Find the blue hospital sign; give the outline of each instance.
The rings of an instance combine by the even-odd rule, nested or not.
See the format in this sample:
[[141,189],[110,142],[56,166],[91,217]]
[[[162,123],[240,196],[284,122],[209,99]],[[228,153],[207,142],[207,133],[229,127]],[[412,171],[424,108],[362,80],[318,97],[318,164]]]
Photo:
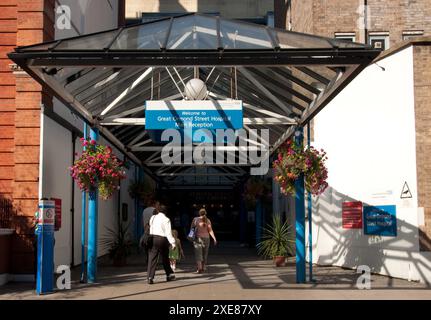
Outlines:
[[146,101],[145,118],[145,128],[148,130],[183,129],[192,128],[193,130],[202,129],[241,129],[243,125],[242,100],[222,100],[218,101],[206,100],[188,100],[158,101],[150,100]]
[[396,209],[396,205],[385,205],[381,206],[363,206],[364,222],[364,233],[368,235],[393,236],[397,236],[397,228]]

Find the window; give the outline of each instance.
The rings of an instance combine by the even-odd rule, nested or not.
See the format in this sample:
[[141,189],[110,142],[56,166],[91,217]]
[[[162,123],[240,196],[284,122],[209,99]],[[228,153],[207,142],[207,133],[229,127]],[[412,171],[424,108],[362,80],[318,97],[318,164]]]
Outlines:
[[424,31],[422,30],[417,30],[415,31],[403,31],[402,38],[403,36],[403,40],[410,40],[415,38],[420,37],[424,35]]
[[377,49],[386,50],[388,49],[390,45],[389,40],[389,33],[387,32],[370,32],[369,35],[369,43],[373,48]]
[[356,34],[353,32],[336,32],[334,35],[335,38],[337,39],[354,42],[356,41]]

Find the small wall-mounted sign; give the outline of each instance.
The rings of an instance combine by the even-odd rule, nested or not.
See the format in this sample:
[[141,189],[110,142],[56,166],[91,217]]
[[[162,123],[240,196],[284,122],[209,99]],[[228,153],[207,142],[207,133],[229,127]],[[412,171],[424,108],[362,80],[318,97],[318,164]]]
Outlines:
[[412,198],[412,195],[409,187],[406,181],[405,182],[402,189],[400,198],[403,199]]
[[344,229],[362,229],[362,223],[363,225],[362,217],[363,211],[362,213],[363,206],[362,202],[358,201],[354,201],[350,202],[343,202],[342,207],[342,225]]
[[53,200],[55,204],[55,228],[54,226],[55,231],[57,231],[61,228],[62,212],[62,200],[58,198],[51,198],[52,202]]

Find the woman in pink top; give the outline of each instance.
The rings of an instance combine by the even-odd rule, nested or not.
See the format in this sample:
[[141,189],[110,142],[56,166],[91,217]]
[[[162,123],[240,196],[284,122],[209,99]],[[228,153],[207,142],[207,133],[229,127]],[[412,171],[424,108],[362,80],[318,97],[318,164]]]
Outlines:
[[199,210],[199,216],[194,219],[192,223],[192,227],[196,228],[196,238],[193,243],[195,256],[197,267],[197,273],[203,273],[206,269],[207,260],[210,243],[210,236],[213,237],[214,245],[218,244],[212,227],[211,221],[207,217],[207,211],[203,208]]

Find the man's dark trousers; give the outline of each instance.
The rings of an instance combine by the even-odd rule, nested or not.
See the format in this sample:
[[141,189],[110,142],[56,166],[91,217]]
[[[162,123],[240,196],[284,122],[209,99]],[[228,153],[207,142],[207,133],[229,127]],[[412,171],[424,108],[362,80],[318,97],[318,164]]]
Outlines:
[[159,255],[161,256],[162,260],[163,267],[165,271],[167,277],[174,273],[170,266],[169,255],[169,247],[170,245],[166,237],[163,237],[155,235],[153,237],[153,243],[151,248],[149,252],[148,263],[148,279],[153,279],[156,271],[158,260]]

